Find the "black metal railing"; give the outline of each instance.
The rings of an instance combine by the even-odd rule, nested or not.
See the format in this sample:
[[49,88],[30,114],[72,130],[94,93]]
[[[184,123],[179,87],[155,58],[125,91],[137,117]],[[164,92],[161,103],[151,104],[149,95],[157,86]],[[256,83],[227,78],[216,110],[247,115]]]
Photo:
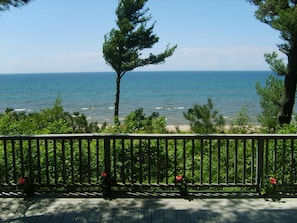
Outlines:
[[0,136],[0,188],[11,187],[17,185],[20,176],[26,176],[32,178],[37,186],[42,187],[68,188],[72,186],[81,187],[97,187],[100,183],[101,173],[105,172],[116,180],[115,186],[130,187],[175,187],[175,176],[183,174],[191,188],[212,187],[228,187],[232,186],[258,189],[260,180],[266,176],[275,176],[278,180],[278,184],[284,186],[296,186],[297,135],[260,135],[256,134],[242,135],[227,134],[209,135],[179,134],[124,134],[116,135],[94,134],[70,134],[66,135],[7,136]]

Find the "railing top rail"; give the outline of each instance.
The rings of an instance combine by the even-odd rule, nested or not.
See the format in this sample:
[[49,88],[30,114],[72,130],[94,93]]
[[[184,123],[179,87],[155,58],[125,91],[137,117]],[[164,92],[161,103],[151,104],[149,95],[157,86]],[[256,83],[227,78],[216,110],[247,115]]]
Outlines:
[[45,134],[43,135],[0,135],[0,140],[7,140],[28,139],[297,139],[297,134]]

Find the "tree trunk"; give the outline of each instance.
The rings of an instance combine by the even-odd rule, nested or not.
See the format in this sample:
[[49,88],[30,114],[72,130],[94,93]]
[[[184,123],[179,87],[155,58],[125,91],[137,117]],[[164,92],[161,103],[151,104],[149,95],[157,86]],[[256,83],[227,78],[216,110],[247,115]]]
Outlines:
[[120,93],[120,83],[121,79],[120,74],[117,73],[116,82],[116,93],[115,97],[114,110],[114,124],[117,125],[119,124],[119,109]]
[[297,80],[297,43],[293,46],[292,44],[292,47],[288,56],[288,72],[285,78],[285,82],[284,84],[285,90],[284,94],[281,99],[281,104],[282,106],[280,112],[278,116],[278,120],[281,125],[286,124],[290,124],[294,105],[295,101],[296,88]]

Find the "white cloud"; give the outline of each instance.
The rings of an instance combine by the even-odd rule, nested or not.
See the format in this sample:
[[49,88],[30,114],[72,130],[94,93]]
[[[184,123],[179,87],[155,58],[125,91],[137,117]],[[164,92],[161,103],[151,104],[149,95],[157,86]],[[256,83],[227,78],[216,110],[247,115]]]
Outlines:
[[105,63],[102,57],[102,53],[92,52],[84,52],[82,53],[66,54],[62,55],[50,56],[31,58],[18,58],[16,57],[12,60],[7,60],[9,59],[2,60],[4,66],[1,66],[0,73],[21,73],[52,72],[78,72],[99,71],[103,71],[109,69],[109,68]]
[[[169,70],[266,70],[270,69],[264,59],[264,53],[275,51],[276,49],[265,47],[261,48],[249,46],[237,46],[239,47],[225,48],[186,48],[178,49],[171,58],[168,58],[166,64],[159,66],[164,70],[168,69]],[[159,70],[154,68],[149,70]]]
[[[136,70],[145,70],[149,71],[158,70],[267,70],[270,68],[263,58],[264,53],[275,51],[278,49],[263,47],[264,48],[250,46],[237,46],[239,47],[223,48],[178,48],[172,57],[167,58],[165,64],[146,66]],[[31,58],[15,58],[11,60],[7,58],[2,58],[0,73],[19,73],[42,72],[77,72],[100,71],[113,71],[105,62],[101,52],[82,52],[80,53],[69,54]]]

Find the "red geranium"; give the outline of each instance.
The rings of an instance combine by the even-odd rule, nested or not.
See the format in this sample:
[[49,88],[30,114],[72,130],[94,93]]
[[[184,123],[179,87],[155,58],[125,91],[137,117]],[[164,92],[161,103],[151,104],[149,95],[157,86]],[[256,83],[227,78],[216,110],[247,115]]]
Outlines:
[[277,182],[276,178],[272,177],[271,176],[269,180],[270,184],[275,185],[277,184]]
[[108,173],[105,172],[101,173],[101,177],[104,178],[108,177],[107,176],[107,174]]
[[21,177],[18,182],[20,184],[18,185],[22,185],[25,184],[25,180],[26,182],[25,178]]
[[182,175],[178,175],[177,177],[176,175],[176,180],[178,181],[182,181],[183,180],[183,176]]

